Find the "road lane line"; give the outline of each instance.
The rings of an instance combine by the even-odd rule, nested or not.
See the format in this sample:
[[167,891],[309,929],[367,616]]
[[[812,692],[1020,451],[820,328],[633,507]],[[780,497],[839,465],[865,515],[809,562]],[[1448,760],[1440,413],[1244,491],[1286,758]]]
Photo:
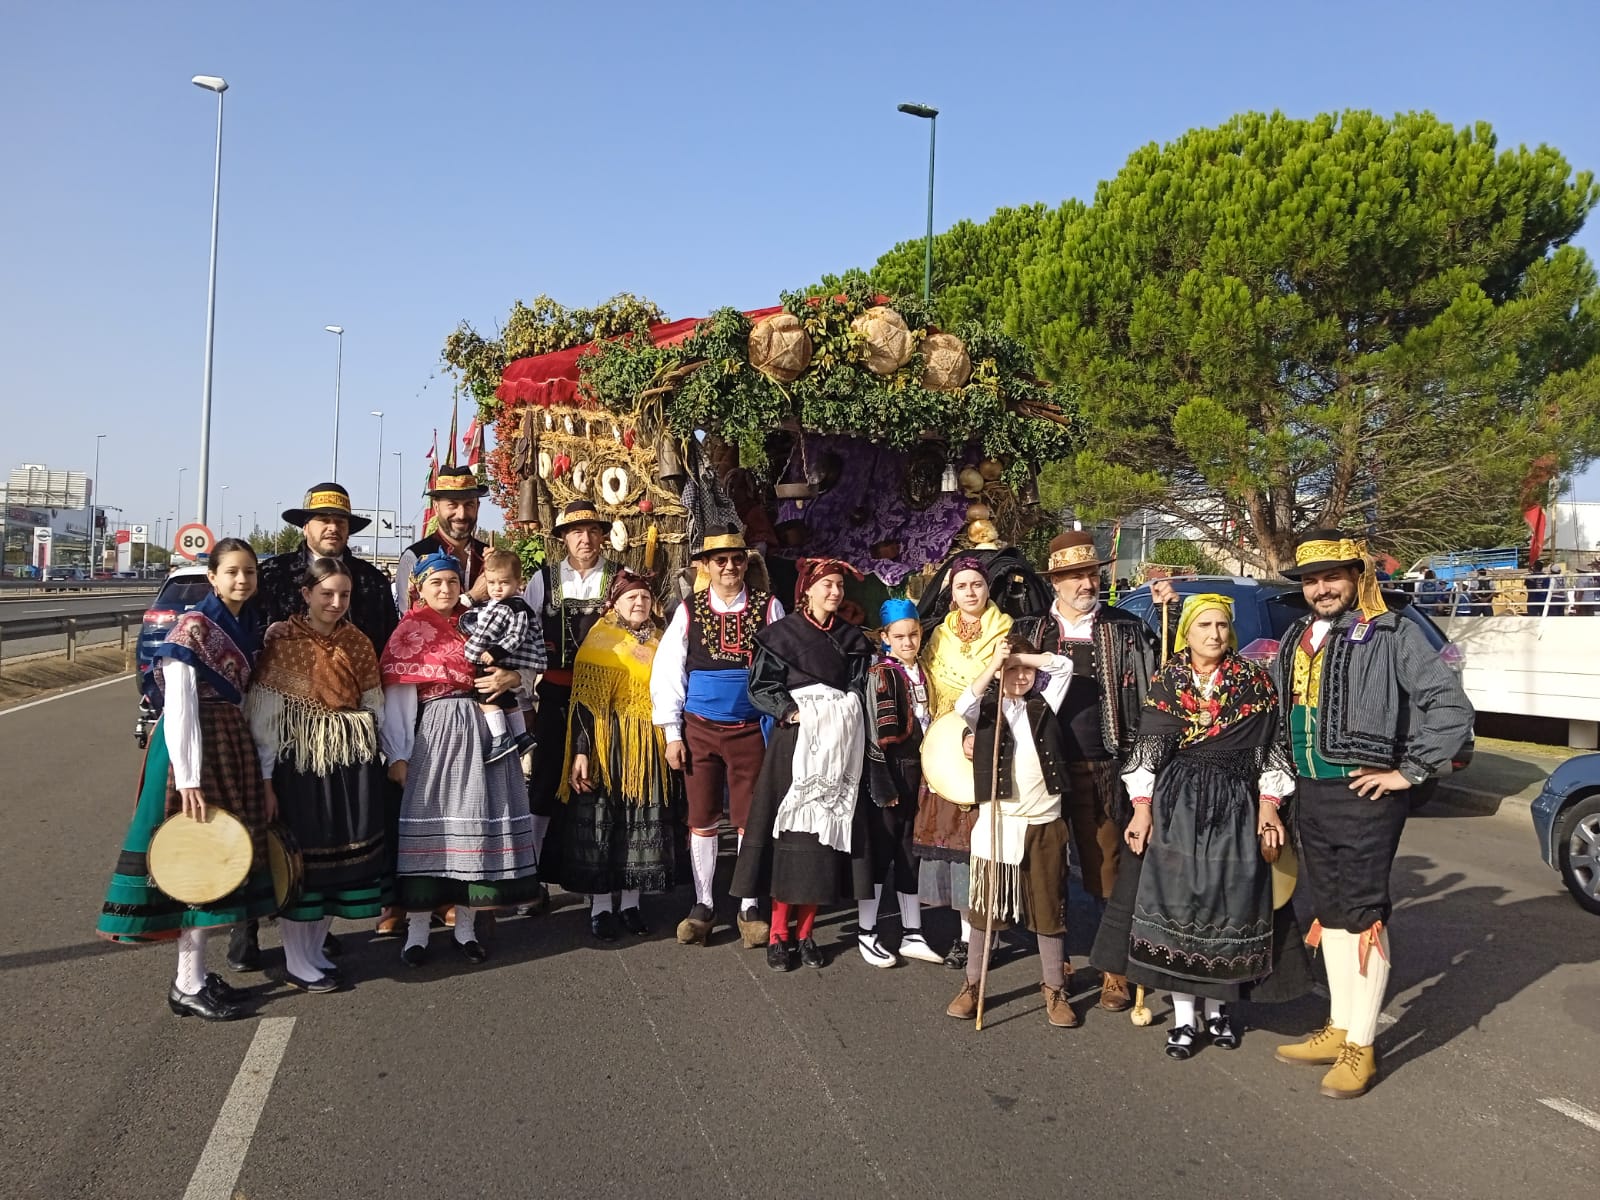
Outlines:
[[183,1200],[230,1200],[256,1128],[297,1018],[262,1018],[184,1194]]
[[1537,1102],[1588,1127],[1596,1132],[1600,1132],[1600,1115],[1575,1103],[1559,1098],[1542,1098]]
[[73,696],[134,678],[134,673],[126,673],[108,679],[43,698],[0,710],[0,716],[4,716],[44,704]]

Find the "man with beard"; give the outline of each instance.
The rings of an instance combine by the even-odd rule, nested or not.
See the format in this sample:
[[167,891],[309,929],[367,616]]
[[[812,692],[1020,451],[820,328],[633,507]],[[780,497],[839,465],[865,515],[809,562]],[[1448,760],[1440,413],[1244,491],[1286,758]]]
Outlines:
[[419,560],[440,551],[457,560],[462,569],[461,585],[464,599],[473,604],[487,598],[486,586],[482,578],[484,544],[475,537],[481,497],[488,493],[487,487],[480,485],[472,468],[447,466],[440,469],[428,494],[432,500],[436,519],[435,533],[408,547],[400,556],[394,584],[396,605],[401,613],[408,611],[418,598],[410,574]]
[[[349,569],[353,580],[347,620],[371,641],[375,654],[380,656],[399,619],[386,576],[377,567],[353,554],[348,547],[349,535],[370,525],[370,519],[352,515],[348,492],[337,483],[325,482],[308,489],[302,507],[282,512],[282,520],[303,530],[303,542],[296,549],[273,556],[260,564],[255,602],[263,618],[263,627],[305,612],[307,608],[299,582],[313,558],[324,557],[341,560]],[[235,971],[259,970],[258,922],[253,920],[234,926],[229,937],[228,963]],[[337,955],[341,948],[331,932],[325,940],[325,952]]]
[[1474,711],[1457,678],[1414,623],[1387,609],[1366,547],[1335,530],[1310,531],[1296,544],[1295,566],[1282,573],[1300,583],[1310,611],[1283,634],[1273,671],[1283,730],[1294,760],[1301,874],[1315,919],[1306,942],[1323,947],[1330,997],[1330,1020],[1306,1041],[1277,1048],[1280,1062],[1331,1066],[1319,1090],[1332,1099],[1364,1095],[1378,1077],[1374,1040],[1392,964],[1386,923],[1391,913],[1390,872],[1410,805],[1408,792],[1447,768],[1472,729]]
[[[1051,541],[1045,574],[1057,596],[1047,616],[1033,620],[1029,638],[1042,652],[1072,659],[1072,681],[1056,715],[1063,737],[1069,786],[1061,804],[1081,870],[1084,889],[1103,911],[1115,888],[1121,854],[1121,831],[1131,816],[1120,779],[1121,762],[1132,751],[1150,678],[1157,665],[1157,641],[1137,616],[1100,604],[1100,572],[1107,562],[1098,556],[1091,534],[1071,530]],[[1100,1008],[1122,1012],[1131,1005],[1124,960],[1103,963]],[[1171,597],[1164,591],[1157,602]]]
[[[602,543],[608,524],[590,502],[579,500],[565,505],[552,530],[566,554],[558,564],[546,561],[525,587],[523,599],[541,621],[549,667],[537,686],[537,711],[534,732],[538,744],[529,789],[536,852],[543,863],[548,834],[551,822],[562,808],[558,795],[565,756],[573,668],[584,639],[604,611],[605,598],[618,564],[601,556]],[[541,901],[527,907],[537,912],[548,900],[543,888]]]

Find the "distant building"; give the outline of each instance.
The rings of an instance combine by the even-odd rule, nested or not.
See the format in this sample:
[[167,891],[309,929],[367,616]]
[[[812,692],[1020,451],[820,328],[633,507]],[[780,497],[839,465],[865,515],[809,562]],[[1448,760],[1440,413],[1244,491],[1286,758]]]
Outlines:
[[4,486],[0,488],[0,548],[4,548],[0,558],[10,572],[34,561],[35,529],[51,529],[51,565],[59,569],[88,566],[90,547],[90,520],[93,484],[85,472],[53,470],[42,464],[24,464],[11,470]]

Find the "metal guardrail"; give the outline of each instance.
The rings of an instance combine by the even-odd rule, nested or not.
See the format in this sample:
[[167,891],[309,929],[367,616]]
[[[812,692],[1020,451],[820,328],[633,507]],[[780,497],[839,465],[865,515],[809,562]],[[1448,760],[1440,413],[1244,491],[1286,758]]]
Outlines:
[[0,614],[0,675],[4,674],[3,645],[6,638],[25,639],[64,634],[67,640],[66,657],[69,662],[77,660],[78,634],[105,629],[120,629],[120,647],[125,651],[129,644],[131,627],[135,640],[143,619],[145,608],[141,606],[114,612],[87,614],[79,616],[47,616],[8,619]]
[[22,598],[45,595],[58,596],[64,593],[97,594],[148,594],[160,589],[163,577],[142,580],[76,580],[70,579],[32,580],[0,579],[0,598]]

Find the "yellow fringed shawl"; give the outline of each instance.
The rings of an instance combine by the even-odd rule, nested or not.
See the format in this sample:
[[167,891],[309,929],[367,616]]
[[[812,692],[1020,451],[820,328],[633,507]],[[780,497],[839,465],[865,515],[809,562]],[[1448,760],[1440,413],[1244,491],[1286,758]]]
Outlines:
[[[665,737],[653,721],[649,686],[651,669],[661,632],[653,627],[647,640],[641,643],[611,611],[597,622],[586,637],[575,660],[566,748],[559,793],[563,802],[571,802],[572,734],[579,704],[593,717],[593,739],[589,774],[613,798],[631,804],[641,804],[665,788]],[[613,757],[621,758],[622,778],[619,782],[612,777]],[[613,738],[620,738],[620,745],[613,746]]]
[[962,643],[957,633],[961,613],[954,606],[928,640],[921,658],[930,683],[930,712],[935,719],[951,711],[962,693],[982,672],[994,654],[995,646],[1010,633],[1014,621],[991,602],[982,613],[980,633],[974,642]]

